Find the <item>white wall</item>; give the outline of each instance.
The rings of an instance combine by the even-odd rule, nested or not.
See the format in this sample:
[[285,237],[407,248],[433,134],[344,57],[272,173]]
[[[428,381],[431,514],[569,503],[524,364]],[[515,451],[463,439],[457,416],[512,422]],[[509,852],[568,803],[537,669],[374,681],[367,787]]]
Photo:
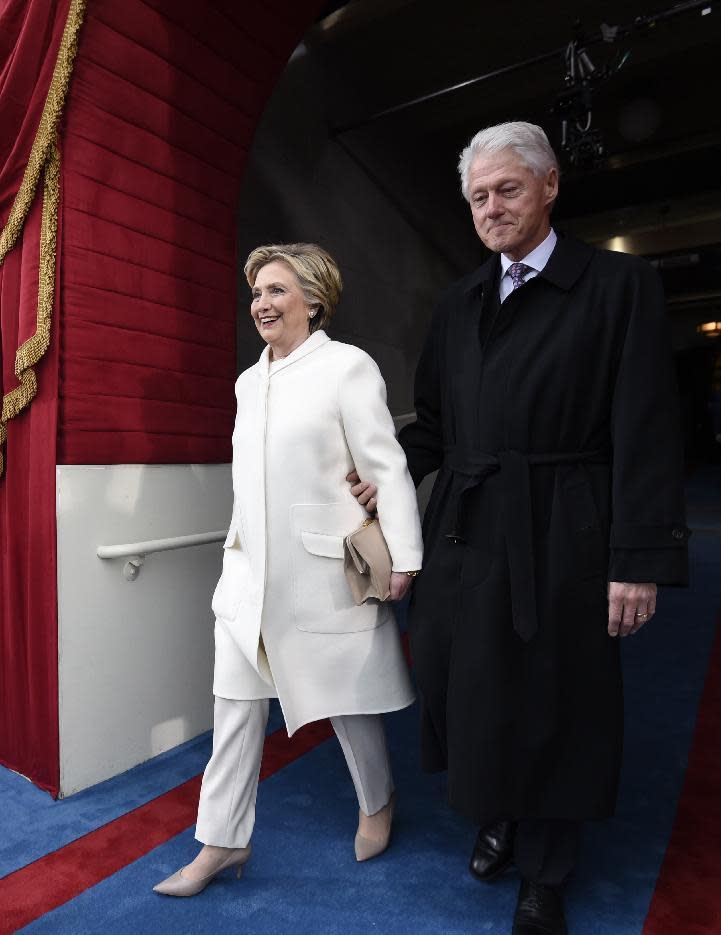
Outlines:
[[212,727],[213,618],[209,602],[221,567],[221,543],[147,556],[137,580],[129,582],[121,575],[125,559],[101,560],[95,555],[98,546],[225,529],[232,509],[230,465],[57,466],[58,604],[59,626],[59,709],[61,796],[65,796],[115,775]]

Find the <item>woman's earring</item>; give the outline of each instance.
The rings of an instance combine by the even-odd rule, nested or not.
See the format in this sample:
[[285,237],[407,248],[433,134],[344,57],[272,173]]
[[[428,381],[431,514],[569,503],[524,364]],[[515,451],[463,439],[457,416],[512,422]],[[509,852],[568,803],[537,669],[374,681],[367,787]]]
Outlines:
[[311,319],[315,316],[316,312],[314,309],[313,311],[309,312],[309,313],[308,317]]

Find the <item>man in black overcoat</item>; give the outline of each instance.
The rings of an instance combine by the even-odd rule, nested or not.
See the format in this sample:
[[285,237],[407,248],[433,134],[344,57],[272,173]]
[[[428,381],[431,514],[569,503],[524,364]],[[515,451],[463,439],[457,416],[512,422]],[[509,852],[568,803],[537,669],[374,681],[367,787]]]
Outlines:
[[[614,814],[622,749],[622,687],[618,638],[637,632],[655,612],[657,584],[680,585],[687,581],[687,540],[682,491],[682,456],[675,382],[660,279],[649,264],[633,256],[598,249],[553,231],[549,218],[558,188],[558,163],[542,129],[528,123],[508,123],[479,132],[462,154],[458,170],[476,231],[493,256],[476,271],[452,285],[441,298],[417,369],[415,395],[417,421],[399,433],[415,483],[439,470],[424,520],[425,564],[415,583],[409,614],[410,641],[421,699],[423,767],[428,771],[448,770],[449,803],[480,827],[470,866],[478,878],[490,882],[514,862],[522,878],[513,935],[567,932],[560,889],[574,867],[580,822]],[[353,491],[372,509],[375,489],[361,482]]]

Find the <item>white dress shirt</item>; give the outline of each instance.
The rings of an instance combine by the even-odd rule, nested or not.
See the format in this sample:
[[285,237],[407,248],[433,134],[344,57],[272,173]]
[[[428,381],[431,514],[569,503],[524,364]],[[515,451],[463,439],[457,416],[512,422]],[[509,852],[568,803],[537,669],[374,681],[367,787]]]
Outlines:
[[512,260],[502,253],[501,258],[502,273],[499,290],[501,304],[513,290],[513,281],[507,269],[515,262],[522,262],[531,268],[525,275],[523,281],[526,282],[538,275],[545,267],[555,247],[557,240],[557,236],[551,227],[548,235],[539,245],[520,261]]

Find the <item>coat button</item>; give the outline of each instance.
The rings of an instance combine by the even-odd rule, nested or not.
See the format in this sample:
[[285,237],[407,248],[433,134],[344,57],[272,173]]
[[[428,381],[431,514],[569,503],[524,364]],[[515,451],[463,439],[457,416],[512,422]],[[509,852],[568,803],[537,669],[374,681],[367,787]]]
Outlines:
[[672,531],[672,535],[675,539],[680,540],[684,538],[684,531],[681,529],[677,528]]

